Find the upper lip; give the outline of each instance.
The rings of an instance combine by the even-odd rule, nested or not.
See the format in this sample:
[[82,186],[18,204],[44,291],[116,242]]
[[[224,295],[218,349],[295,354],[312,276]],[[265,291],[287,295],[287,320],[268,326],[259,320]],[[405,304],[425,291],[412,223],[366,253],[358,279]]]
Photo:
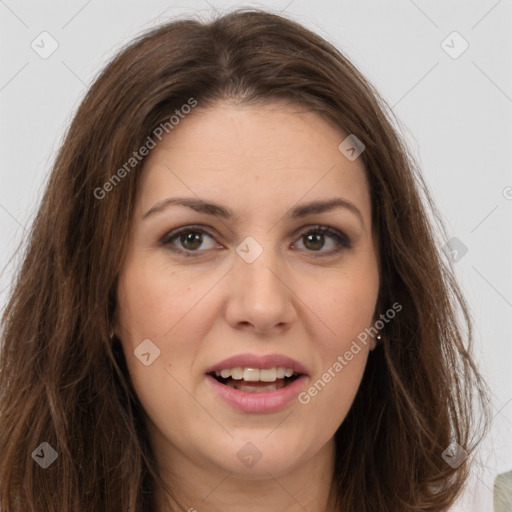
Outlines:
[[211,373],[225,369],[229,369],[237,367],[250,368],[257,368],[262,369],[266,368],[281,367],[289,368],[300,374],[308,374],[306,367],[297,361],[287,356],[280,354],[269,354],[265,355],[249,354],[241,354],[233,356],[222,361],[207,369],[205,373]]

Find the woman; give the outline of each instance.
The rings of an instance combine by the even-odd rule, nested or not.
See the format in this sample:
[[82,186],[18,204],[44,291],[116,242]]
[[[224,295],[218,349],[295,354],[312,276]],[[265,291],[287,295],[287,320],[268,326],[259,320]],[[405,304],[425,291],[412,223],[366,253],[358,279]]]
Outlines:
[[429,219],[426,206],[433,207],[417,167],[388,119],[384,102],[356,68],[330,44],[291,20],[259,10],[239,10],[208,23],[188,20],[169,22],[144,35],[115,57],[95,82],[76,113],[56,162],[30,236],[24,262],[5,313],[0,372],[1,483],[0,506],[7,512],[23,510],[110,511],[238,510],[309,511],[445,511],[454,502],[467,476],[472,453],[485,427],[485,388],[470,354],[471,322],[464,299],[434,240],[433,223],[443,228],[436,213]]

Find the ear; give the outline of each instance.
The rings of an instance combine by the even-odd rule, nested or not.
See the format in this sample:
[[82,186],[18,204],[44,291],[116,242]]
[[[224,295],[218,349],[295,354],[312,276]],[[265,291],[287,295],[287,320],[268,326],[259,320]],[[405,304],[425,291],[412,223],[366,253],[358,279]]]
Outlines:
[[371,338],[369,345],[369,350],[372,351],[374,350],[380,341],[381,341],[382,337],[380,334],[377,334],[377,335]]

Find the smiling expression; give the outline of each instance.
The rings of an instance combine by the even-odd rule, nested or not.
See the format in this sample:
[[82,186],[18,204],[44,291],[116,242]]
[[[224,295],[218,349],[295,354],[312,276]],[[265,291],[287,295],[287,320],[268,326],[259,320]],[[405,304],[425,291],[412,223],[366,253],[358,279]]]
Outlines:
[[[366,346],[306,406],[297,400],[297,394],[311,386],[347,349],[360,332],[372,325],[379,288],[378,255],[372,228],[370,194],[361,158],[350,162],[337,148],[348,134],[319,115],[276,100],[259,107],[224,103],[189,115],[150,152],[141,173],[129,247],[119,276],[116,333],[121,341],[132,383],[145,412],[153,447],[168,461],[186,454],[189,461],[211,468],[254,475],[267,470],[280,475],[321,452],[329,444],[352,404],[363,375],[369,350]],[[262,457],[253,468],[243,464],[240,455],[250,441]],[[146,354],[146,364],[133,352]]]

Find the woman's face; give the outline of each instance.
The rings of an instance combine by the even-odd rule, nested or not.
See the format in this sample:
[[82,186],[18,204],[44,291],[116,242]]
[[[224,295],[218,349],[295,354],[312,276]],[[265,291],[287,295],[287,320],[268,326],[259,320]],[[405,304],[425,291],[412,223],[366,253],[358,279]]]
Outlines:
[[379,285],[377,249],[372,235],[370,195],[361,158],[351,161],[337,148],[347,135],[315,113],[301,113],[281,102],[268,103],[264,107],[234,106],[226,102],[204,111],[195,111],[181,121],[149,154],[142,171],[130,243],[119,279],[116,333],[121,341],[134,387],[146,413],[151,440],[165,466],[182,455],[199,467],[246,475],[282,475],[319,454],[331,452],[333,435],[346,416],[361,381],[371,343],[361,343],[357,337],[373,324]]

